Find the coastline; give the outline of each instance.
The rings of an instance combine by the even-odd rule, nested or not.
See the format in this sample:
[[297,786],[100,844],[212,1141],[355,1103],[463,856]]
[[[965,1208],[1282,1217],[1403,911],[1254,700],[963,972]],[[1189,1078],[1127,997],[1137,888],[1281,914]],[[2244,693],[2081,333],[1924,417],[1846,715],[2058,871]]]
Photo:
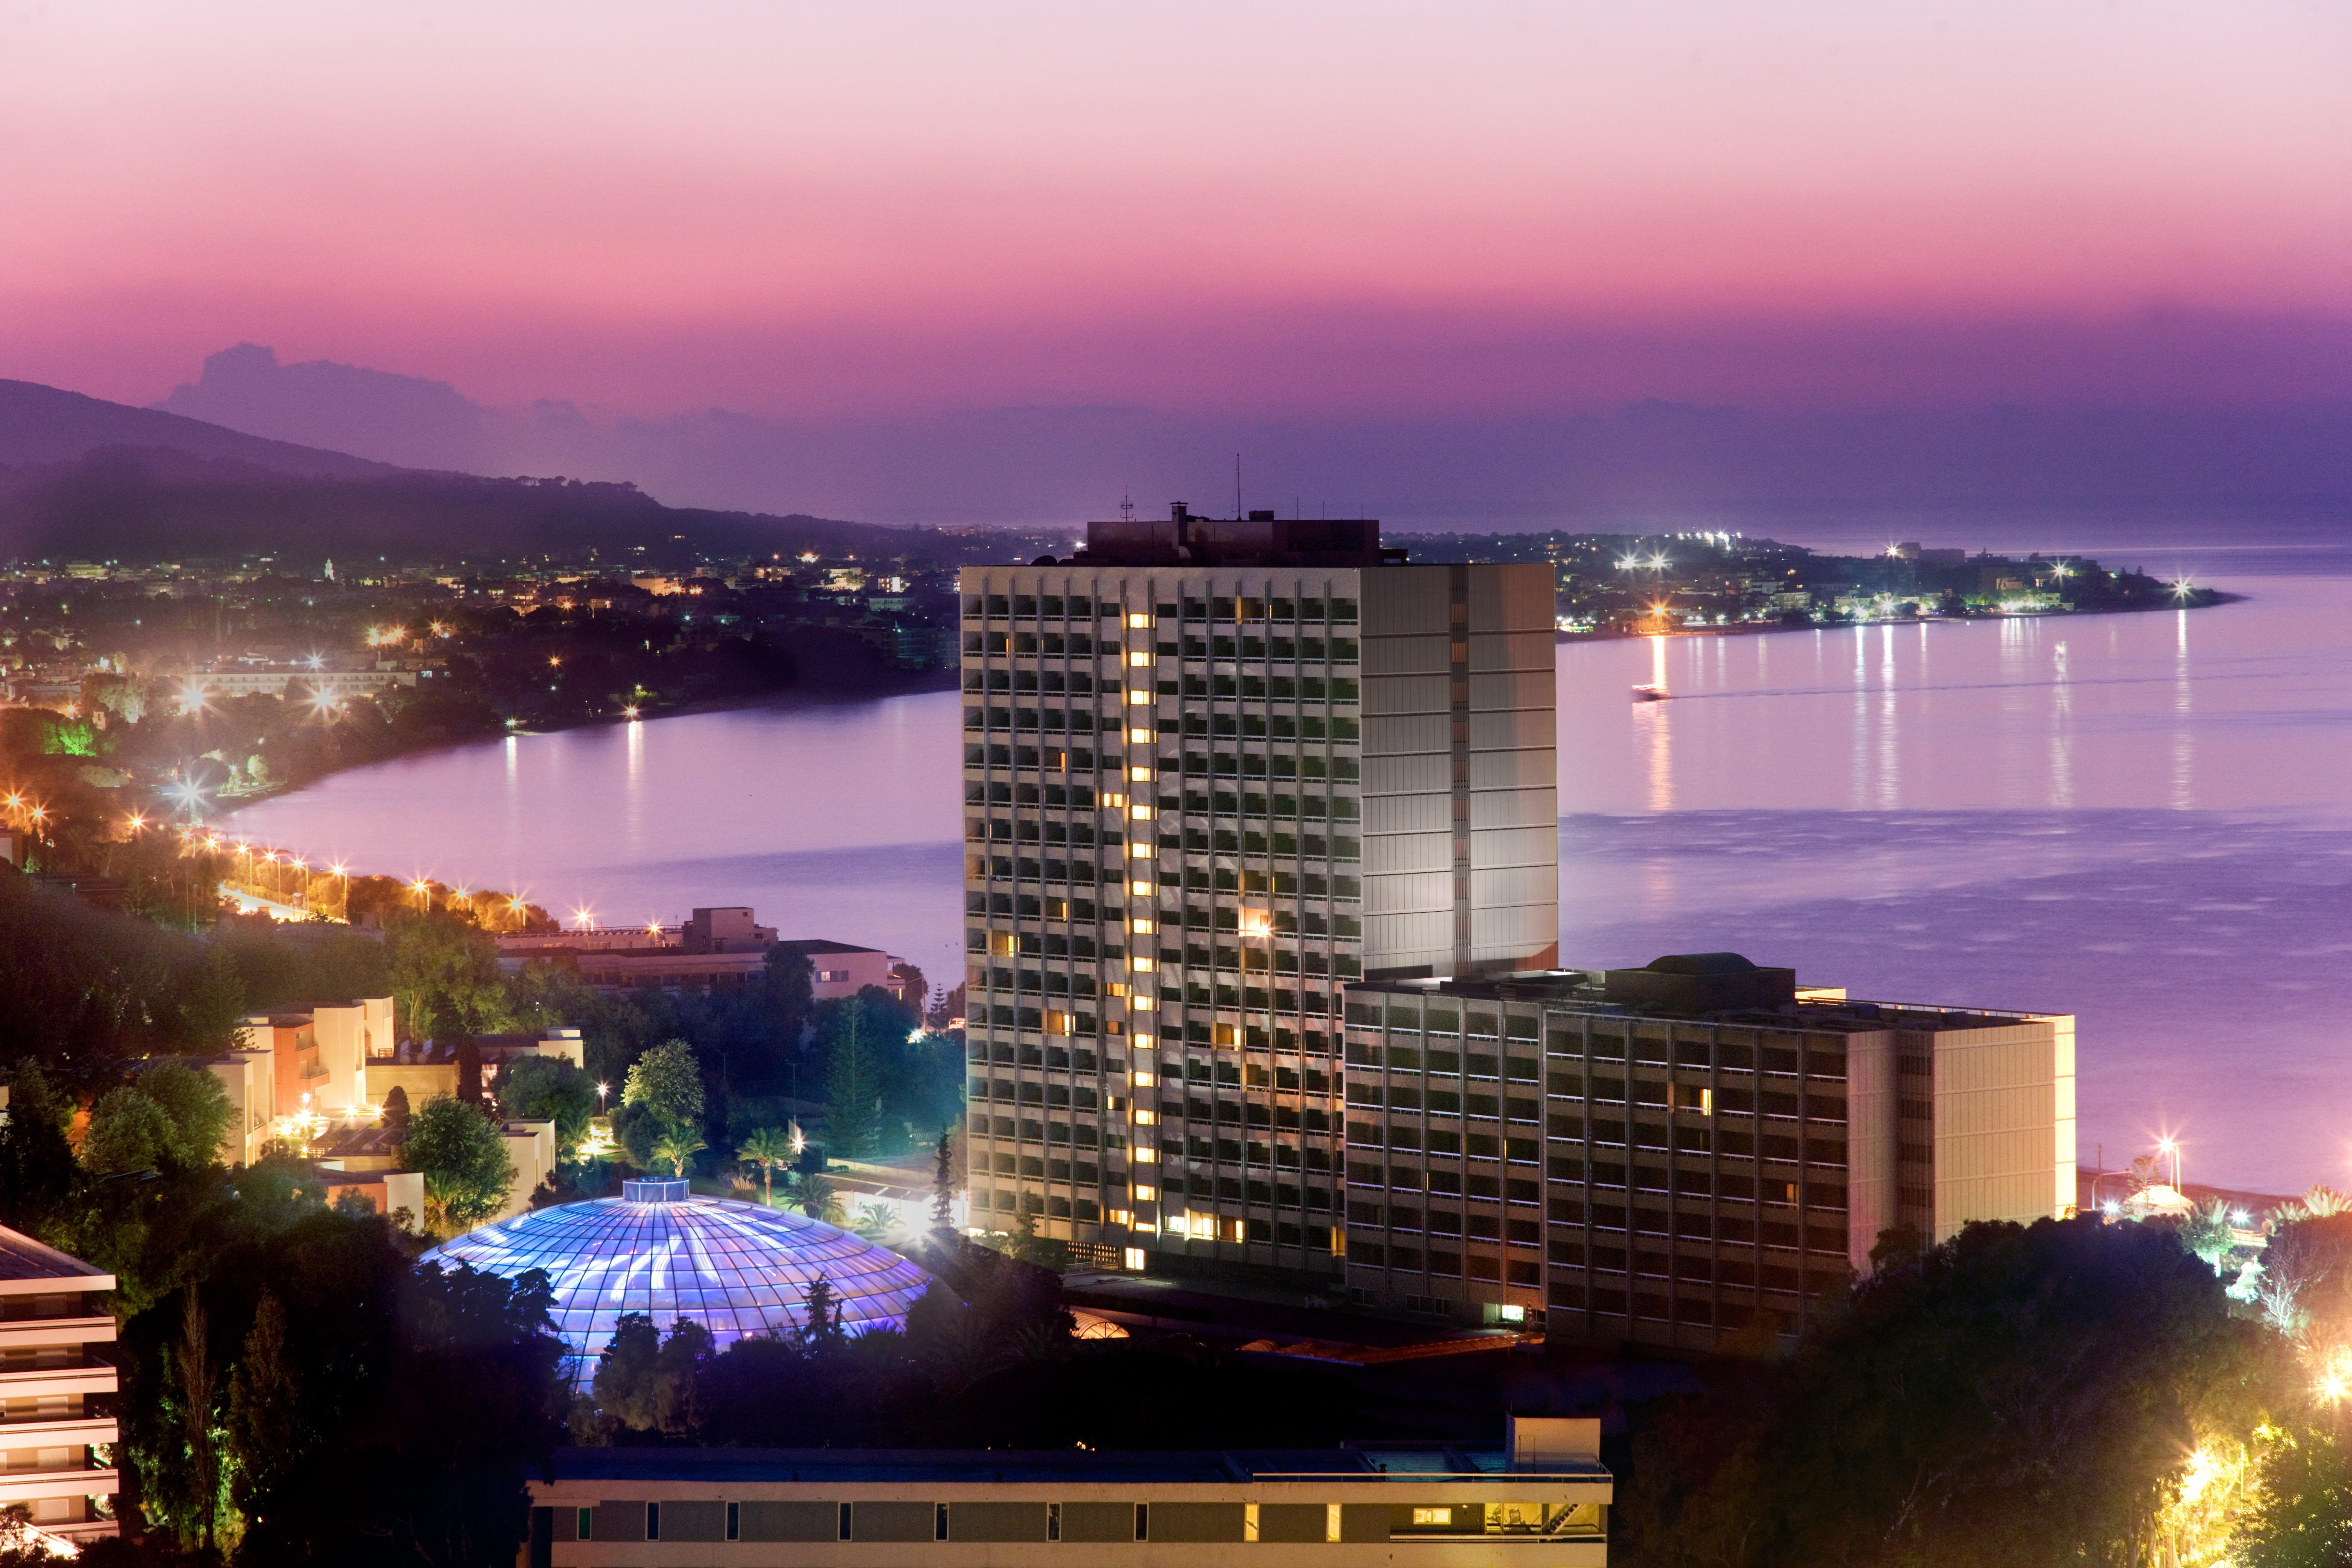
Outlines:
[[1859,620],[1797,625],[1776,622],[1747,622],[1711,626],[1677,626],[1658,631],[1555,629],[1555,643],[1591,643],[1634,640],[1651,637],[1721,637],[1831,631],[1874,627],[1991,623],[2024,619],[2067,619],[2094,616],[2137,615],[2200,610],[2246,601],[2251,595],[2219,590],[2202,590],[2203,596],[2193,604],[2134,605],[1960,616],[1920,616],[1903,620]]
[[680,703],[631,718],[601,716],[567,722],[520,725],[439,739],[361,759],[296,780],[216,798],[230,806],[213,820],[225,820],[249,806],[298,793],[340,774],[395,761],[411,759],[512,737],[553,734],[596,727],[613,727],[718,712],[840,706],[958,689],[960,678],[954,670],[908,672],[908,679],[879,683],[875,689],[806,690],[789,688],[762,697],[717,698]]

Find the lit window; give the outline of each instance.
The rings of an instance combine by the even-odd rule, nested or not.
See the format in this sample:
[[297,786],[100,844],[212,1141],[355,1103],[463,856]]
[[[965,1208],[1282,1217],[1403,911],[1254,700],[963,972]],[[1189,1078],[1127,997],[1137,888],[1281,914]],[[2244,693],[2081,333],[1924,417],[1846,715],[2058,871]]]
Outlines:
[[1150,782],[1155,775],[1153,768],[1147,765],[1134,765],[1129,768],[1129,779],[1133,782]]
[[1138,878],[1129,883],[1130,892],[1134,897],[1150,897],[1154,891],[1154,885],[1150,879]]
[[1439,1507],[1415,1507],[1412,1510],[1412,1523],[1417,1526],[1429,1525],[1449,1525],[1452,1521],[1452,1511],[1450,1508]]
[[1152,934],[1157,927],[1153,919],[1138,917],[1130,921],[1130,930],[1137,934]]
[[1149,821],[1152,819],[1155,810],[1150,805],[1138,803],[1130,805],[1129,812],[1131,819],[1139,821]]
[[[1138,1247],[1123,1248],[1125,1267],[1129,1269],[1140,1272],[1146,1268],[1144,1249]],[[1124,1223],[1123,1215],[1119,1223]]]
[[1149,628],[1152,624],[1152,617],[1149,613],[1138,612],[1130,612],[1128,617],[1128,626],[1131,628],[1140,629]]
[[1136,1011],[1150,1011],[1156,1009],[1156,998],[1150,995],[1139,994],[1130,998],[1130,1007]]
[[1153,693],[1146,689],[1131,689],[1127,693],[1127,702],[1132,706],[1149,705],[1153,700]]
[[1139,973],[1151,973],[1156,968],[1156,959],[1147,956],[1138,955],[1130,958],[1129,966],[1131,972]]
[[1154,742],[1154,734],[1151,730],[1141,728],[1130,728],[1128,734],[1129,742],[1133,744],[1149,744]]
[[1139,1049],[1149,1049],[1154,1045],[1154,1037],[1148,1033],[1139,1033],[1132,1037],[1133,1046]]
[[1130,1155],[1132,1162],[1139,1164],[1158,1163],[1158,1152],[1156,1148],[1139,1143],[1130,1150]]
[[1123,809],[1127,804],[1127,796],[1123,794],[1116,792],[1107,792],[1101,797],[1102,804],[1106,809]]
[[1131,1075],[1131,1081],[1134,1087],[1142,1088],[1155,1087],[1157,1080],[1156,1074],[1150,1071],[1138,1070]]
[[1141,1202],[1149,1202],[1156,1200],[1158,1194],[1157,1188],[1150,1184],[1137,1183],[1132,1185],[1132,1194],[1135,1201]]
[[1129,652],[1128,662],[1130,667],[1148,667],[1151,665],[1153,657],[1149,650],[1138,649]]
[[1157,1121],[1156,1112],[1149,1109],[1138,1108],[1133,1112],[1133,1123],[1138,1126],[1154,1126]]
[[1156,852],[1155,846],[1149,841],[1138,839],[1130,842],[1129,846],[1130,858],[1141,859],[1152,858]]

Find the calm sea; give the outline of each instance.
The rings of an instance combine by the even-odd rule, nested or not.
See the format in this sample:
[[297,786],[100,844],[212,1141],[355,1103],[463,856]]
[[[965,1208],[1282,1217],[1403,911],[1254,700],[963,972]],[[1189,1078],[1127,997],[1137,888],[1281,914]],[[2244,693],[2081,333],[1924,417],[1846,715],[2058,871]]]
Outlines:
[[[1582,966],[1641,963],[1664,952],[1732,949],[1866,997],[2067,1011],[2079,1015],[2081,1157],[2119,1165],[2167,1131],[2182,1140],[2189,1178],[2285,1191],[2352,1177],[2352,560],[2331,526],[2273,527],[2252,542],[2209,549],[2202,528],[1979,521],[1963,534],[1933,520],[1896,521],[1888,534],[2000,549],[2068,547],[2243,594],[2242,603],[2189,612],[1580,644],[1559,650],[1563,961]],[[779,707],[487,742],[362,769],[238,813],[240,832],[372,870],[520,889],[552,910],[613,923],[675,921],[694,904],[747,903],[787,932],[886,947],[950,982],[961,965],[960,697],[941,692],[849,706]],[[1777,536],[1853,549],[1853,530],[1783,526]],[[1657,680],[1675,693],[1664,703],[1633,704],[1629,687]]]

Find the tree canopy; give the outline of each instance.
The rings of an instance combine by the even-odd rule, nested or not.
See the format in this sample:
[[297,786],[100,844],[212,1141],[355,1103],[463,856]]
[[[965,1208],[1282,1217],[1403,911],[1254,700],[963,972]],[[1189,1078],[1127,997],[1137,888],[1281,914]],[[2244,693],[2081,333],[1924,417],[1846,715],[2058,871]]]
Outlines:
[[574,1160],[598,1107],[594,1083],[583,1070],[560,1057],[524,1056],[509,1059],[499,1071],[492,1089],[500,1110],[510,1118],[553,1121],[560,1159]]
[[94,1103],[81,1149],[83,1160],[97,1171],[121,1172],[167,1167],[190,1170],[215,1162],[236,1114],[218,1079],[209,1072],[173,1059],[153,1063],[130,1081],[105,1091]]
[[699,1065],[692,1047],[683,1039],[668,1039],[646,1050],[628,1069],[622,1096],[625,1105],[643,1106],[663,1123],[675,1127],[700,1121],[704,1111],[705,1097]]
[[1664,1568],[1738,1568],[1790,1562],[1923,1568],[2138,1563],[2161,1542],[2211,1547],[2234,1521],[2210,1514],[2221,1490],[2203,1490],[2200,1477],[2259,1469],[2271,1434],[2294,1429],[2308,1413],[2308,1390],[2283,1341],[2230,1311],[2215,1274],[2165,1228],[2091,1219],[1971,1226],[1939,1247],[1898,1247],[1854,1292],[1847,1313],[1813,1335],[1784,1366],[1759,1367],[1727,1388],[1681,1405],[1641,1435],[1622,1502],[1629,1551]]
[[517,1176],[497,1123],[478,1106],[440,1095],[415,1112],[409,1121],[404,1154],[409,1166],[423,1174],[428,1205],[439,1225],[453,1233],[467,1229],[488,1218],[503,1205]]

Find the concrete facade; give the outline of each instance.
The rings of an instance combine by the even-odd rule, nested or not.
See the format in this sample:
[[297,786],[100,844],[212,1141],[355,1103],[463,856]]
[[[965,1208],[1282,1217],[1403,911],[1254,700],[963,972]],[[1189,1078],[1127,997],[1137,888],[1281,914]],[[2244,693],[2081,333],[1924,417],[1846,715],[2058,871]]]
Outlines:
[[1065,563],[963,571],[968,1031],[973,1222],[1008,1229],[1024,1211],[1095,1262],[1139,1264],[1155,1251],[1337,1279],[1340,1272],[1339,1013],[1343,986],[1366,975],[1454,976],[1549,965],[1558,952],[1551,576],[1545,566],[1410,566],[1378,547],[1376,523],[1192,519],[1181,506],[1170,523],[1090,524],[1088,552]]
[[1328,1450],[1234,1450],[1182,1453],[606,1449],[559,1449],[549,1479],[532,1480],[533,1527],[523,1562],[542,1568],[722,1562],[754,1568],[1056,1568],[1071,1563],[1146,1568],[1604,1568],[1612,1479],[1598,1460],[1598,1420],[1517,1420],[1505,1447],[1368,1445]]
[[2074,1198],[2074,1022],[2071,1016],[1864,1002],[1794,987],[1788,971],[1759,970],[1715,953],[1630,971],[1533,973],[1483,983],[1368,983],[1349,990],[1346,1041],[1348,1284],[1360,1305],[1436,1318],[1543,1323],[1553,1334],[1706,1349],[1757,1323],[1790,1334],[1808,1323],[1822,1295],[1864,1271],[1883,1232],[1901,1226],[1939,1242],[1974,1220],[2024,1222],[2070,1213]]
[[23,1506],[36,1530],[64,1542],[80,1542],[118,1533],[110,1508],[119,1488],[119,1471],[98,1463],[92,1448],[120,1442],[119,1424],[104,1408],[118,1390],[118,1372],[89,1349],[116,1340],[116,1324],[103,1300],[117,1286],[114,1278],[13,1230],[0,1226],[0,1507]]
[[898,961],[885,952],[819,939],[798,939],[778,942],[779,946],[804,956],[812,967],[812,996],[818,1001],[845,999],[855,996],[866,986],[891,987],[893,966]]

